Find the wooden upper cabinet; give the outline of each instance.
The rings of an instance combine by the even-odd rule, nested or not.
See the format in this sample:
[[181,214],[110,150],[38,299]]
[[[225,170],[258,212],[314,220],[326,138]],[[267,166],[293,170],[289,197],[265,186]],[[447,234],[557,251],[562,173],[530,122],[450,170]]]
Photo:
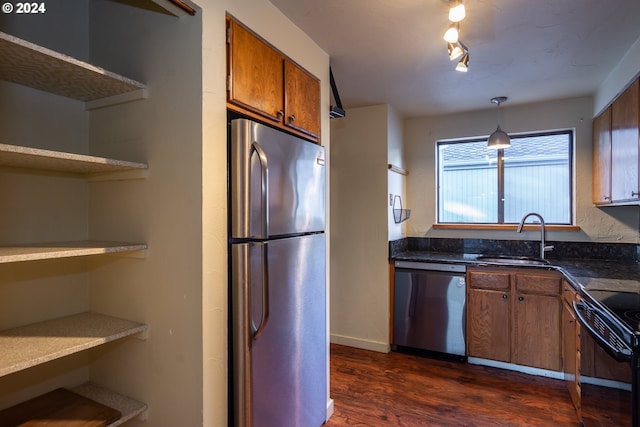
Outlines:
[[611,107],[609,107],[593,119],[593,188],[592,197],[593,203],[597,205],[608,204],[612,203],[611,191]]
[[293,63],[287,60],[284,65],[285,75],[285,125],[302,132],[314,138],[319,138],[320,132],[320,81]]
[[637,201],[639,184],[638,177],[639,160],[638,156],[640,107],[640,87],[637,79],[611,104],[611,128],[612,162],[611,176],[612,196],[613,201]]
[[228,29],[230,38],[227,64],[228,68],[228,103],[247,110],[275,122],[280,122],[284,113],[284,83],[283,56],[267,44],[237,22],[229,20]]
[[266,122],[315,142],[319,142],[321,121],[320,104],[320,81],[234,19],[227,18],[227,108],[252,118]]
[[640,200],[638,193],[640,185],[639,175],[640,161],[639,151],[640,137],[640,82],[636,79],[623,93],[619,95],[603,113],[593,119],[593,202],[597,205],[615,204],[622,205],[637,205]]

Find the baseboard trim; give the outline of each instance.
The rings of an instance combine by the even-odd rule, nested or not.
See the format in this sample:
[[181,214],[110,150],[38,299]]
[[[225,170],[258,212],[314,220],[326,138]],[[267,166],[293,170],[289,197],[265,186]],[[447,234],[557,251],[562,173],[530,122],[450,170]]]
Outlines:
[[471,364],[481,365],[515,371],[532,375],[541,376],[550,378],[564,380],[564,372],[554,371],[538,368],[519,365],[503,362],[473,357],[468,357],[468,363]]
[[379,342],[344,336],[343,335],[331,334],[330,337],[330,342],[336,344],[343,345],[351,347],[374,351],[384,353],[390,353],[390,344],[383,342]]

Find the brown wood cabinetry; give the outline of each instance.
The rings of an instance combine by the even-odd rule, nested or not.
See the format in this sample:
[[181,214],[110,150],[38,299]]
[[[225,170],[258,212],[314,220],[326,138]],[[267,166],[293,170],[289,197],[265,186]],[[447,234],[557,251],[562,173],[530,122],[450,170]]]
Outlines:
[[497,270],[468,269],[467,274],[468,281],[467,310],[467,348],[469,356],[501,361],[509,362],[511,352],[510,299],[510,275]]
[[563,309],[562,314],[563,336],[562,356],[564,377],[570,396],[579,420],[580,418],[580,401],[581,397],[580,374],[580,362],[581,358],[580,339],[580,327],[576,319],[574,310],[572,304],[578,298],[575,291],[571,285],[565,281],[563,285]]
[[320,81],[234,19],[227,18],[227,108],[240,113],[276,126],[319,143],[321,118],[320,109]]
[[593,203],[598,205],[611,203],[611,107],[609,107],[600,114],[594,118],[593,123],[593,184],[592,195]]
[[638,170],[640,166],[639,150],[640,136],[639,130],[640,118],[640,86],[639,81],[635,79],[624,92],[614,100],[610,106],[594,119],[593,124],[593,202],[598,205],[615,204],[638,204],[639,200],[638,192],[640,185]]
[[561,367],[561,302],[560,297],[561,277],[557,272],[542,270],[474,267],[468,269],[467,328],[468,356],[495,360],[544,369],[559,371]]

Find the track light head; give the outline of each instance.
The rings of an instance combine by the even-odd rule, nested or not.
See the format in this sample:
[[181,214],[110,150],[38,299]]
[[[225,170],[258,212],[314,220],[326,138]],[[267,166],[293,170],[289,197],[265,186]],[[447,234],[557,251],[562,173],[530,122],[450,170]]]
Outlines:
[[465,7],[461,0],[450,0],[449,20],[452,22],[459,22],[465,18],[466,14]]

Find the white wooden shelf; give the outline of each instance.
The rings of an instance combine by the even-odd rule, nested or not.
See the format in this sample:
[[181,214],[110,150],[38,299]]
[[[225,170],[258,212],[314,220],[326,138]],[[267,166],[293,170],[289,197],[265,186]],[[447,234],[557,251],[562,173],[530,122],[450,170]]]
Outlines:
[[5,144],[0,143],[0,166],[72,173],[85,175],[136,170],[147,170],[147,165],[143,163],[138,163],[93,156],[25,147]]
[[56,359],[63,357],[125,337],[146,332],[147,326],[139,323],[90,312],[73,315],[6,330],[0,332],[0,377],[16,372]]
[[138,416],[144,415],[147,408],[146,404],[126,396],[124,396],[90,382],[88,382],[77,387],[71,388],[72,391],[102,404],[108,406],[121,412],[121,418],[115,422],[107,425],[107,427],[116,427]]
[[146,86],[139,82],[119,75],[88,63],[4,33],[0,31],[0,79],[70,98],[86,102],[96,102],[87,104],[88,108],[104,106],[146,97]]
[[148,245],[140,243],[111,242],[103,241],[75,241],[73,242],[62,242],[38,244],[19,246],[0,246],[0,264],[27,261],[95,255],[120,253],[146,250]]

